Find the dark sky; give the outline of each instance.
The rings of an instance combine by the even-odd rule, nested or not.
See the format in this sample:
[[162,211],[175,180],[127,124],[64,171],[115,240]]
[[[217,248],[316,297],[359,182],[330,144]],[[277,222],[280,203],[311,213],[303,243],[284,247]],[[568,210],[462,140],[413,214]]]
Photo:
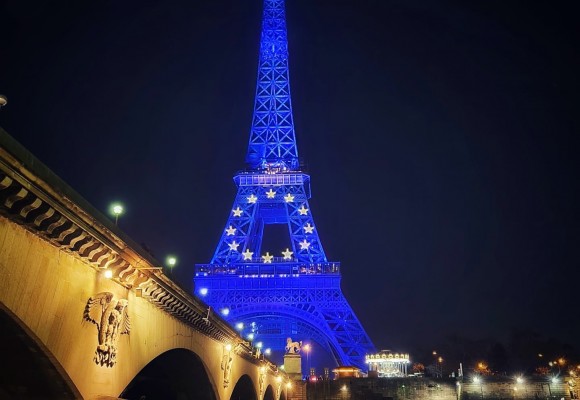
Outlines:
[[[493,336],[503,340],[514,327],[529,328],[580,347],[578,310],[579,264],[579,176],[580,44],[576,2],[483,1],[455,2],[368,0],[287,0],[293,106],[299,151],[312,177],[313,198],[310,203],[328,258],[342,263],[344,293],[377,347],[411,351],[431,345],[452,332],[475,338]],[[9,104],[0,111],[0,125],[103,213],[112,200],[122,200],[128,208],[119,225],[136,241],[146,243],[161,261],[169,252],[180,255],[175,275],[184,287],[192,287],[193,265],[210,261],[234,199],[233,173],[243,167],[253,108],[261,11],[261,0],[35,2],[25,1],[0,2],[0,92],[9,97]]]

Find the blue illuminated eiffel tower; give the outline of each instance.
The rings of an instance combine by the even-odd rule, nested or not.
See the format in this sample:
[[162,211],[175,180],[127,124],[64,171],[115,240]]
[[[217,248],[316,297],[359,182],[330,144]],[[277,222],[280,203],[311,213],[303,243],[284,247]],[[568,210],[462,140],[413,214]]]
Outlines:
[[[332,355],[337,364],[364,367],[364,356],[375,348],[340,290],[340,263],[327,261],[316,227],[308,201],[310,197],[310,177],[300,169],[293,122],[289,81],[287,36],[284,5],[284,0],[265,0],[264,5],[255,106],[246,162],[249,169],[234,176],[238,191],[234,203],[215,253],[210,264],[196,264],[195,285],[197,295],[230,322],[251,337],[276,351],[283,350],[288,336],[295,340],[314,341]],[[273,249],[261,249],[265,225],[285,224],[288,228],[290,242],[287,249],[279,254],[270,253]]]

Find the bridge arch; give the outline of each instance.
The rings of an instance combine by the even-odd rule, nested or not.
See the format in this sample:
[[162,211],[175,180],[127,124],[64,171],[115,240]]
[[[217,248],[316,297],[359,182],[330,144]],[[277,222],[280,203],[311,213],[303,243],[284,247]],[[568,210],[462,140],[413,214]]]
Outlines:
[[216,400],[216,391],[210,375],[200,357],[192,351],[184,348],[176,348],[162,353],[150,362],[137,374],[121,394],[120,398],[131,400],[138,400],[144,396],[148,398],[161,398],[169,400],[174,399],[184,400],[188,399],[195,400]]
[[274,390],[272,386],[273,385],[268,385],[265,391],[264,395],[263,400],[275,400]]
[[242,375],[238,381],[237,381],[232,393],[230,400],[257,400],[257,394],[254,385],[251,378],[247,375]]
[[19,318],[6,308],[4,304],[0,302],[0,352],[3,356],[2,366],[0,370],[0,398],[34,398],[57,399],[74,399],[82,397],[72,380],[53,355]]

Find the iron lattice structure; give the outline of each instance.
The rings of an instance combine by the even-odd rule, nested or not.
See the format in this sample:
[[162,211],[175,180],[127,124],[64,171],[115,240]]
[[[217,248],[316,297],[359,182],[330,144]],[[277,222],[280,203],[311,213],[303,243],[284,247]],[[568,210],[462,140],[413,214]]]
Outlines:
[[[214,255],[210,263],[196,265],[195,284],[197,294],[210,306],[222,313],[225,319],[234,324],[242,323],[264,346],[277,350],[284,350],[287,337],[304,341],[312,340],[328,351],[339,365],[353,365],[364,369],[366,354],[374,352],[375,348],[340,290],[340,263],[327,261],[308,202],[310,195],[310,176],[300,170],[293,122],[289,81],[287,33],[283,0],[264,0],[264,7],[256,95],[252,127],[246,160],[249,169],[234,176],[238,191],[232,209]],[[262,250],[264,227],[271,224],[287,224],[290,244],[281,255]]]

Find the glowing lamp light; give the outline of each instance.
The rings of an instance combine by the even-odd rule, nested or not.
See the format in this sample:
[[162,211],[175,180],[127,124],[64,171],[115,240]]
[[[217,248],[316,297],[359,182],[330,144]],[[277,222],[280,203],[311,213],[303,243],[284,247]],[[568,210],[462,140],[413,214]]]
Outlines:
[[112,270],[108,269],[106,269],[105,268],[104,273],[105,278],[110,279],[113,277],[113,273]]
[[201,288],[199,291],[200,295],[204,296],[207,295],[208,291],[208,289],[206,288]]
[[473,378],[473,382],[476,383],[480,383],[481,381],[481,379],[480,378],[476,376],[476,377]]
[[169,267],[172,268],[177,264],[177,258],[175,256],[171,256],[171,255],[166,257],[166,262]]
[[227,316],[228,316],[230,312],[229,308],[225,308],[221,310],[222,315]]
[[229,351],[227,352],[231,351],[232,347],[231,344],[227,344],[225,347],[226,351]]
[[271,350],[270,348],[266,348],[264,352],[264,354],[269,355],[271,354]]
[[283,365],[280,365],[279,369],[284,370],[285,368],[286,367],[282,364]]
[[261,374],[265,374],[266,372],[266,368],[267,367],[264,366],[260,367],[260,372]]
[[524,381],[524,379],[520,376],[516,378],[516,380],[518,384],[522,384]]
[[287,388],[290,389],[292,388],[292,383],[291,382],[287,382],[286,385]]
[[341,391],[346,392],[348,390],[346,385],[344,385],[341,387]]
[[276,382],[279,383],[282,381],[282,377],[281,376],[277,376],[276,378]]
[[251,333],[247,335],[247,339],[250,341],[252,341],[254,339],[254,335],[255,334]]
[[235,326],[235,328],[239,331],[243,330],[244,326],[245,325],[241,322],[238,322]]
[[558,383],[558,379],[557,377],[553,377],[552,376],[551,381],[553,384]]
[[119,224],[118,223],[118,217],[123,214],[124,210],[124,208],[122,204],[118,203],[112,203],[110,207],[110,212],[115,218],[115,225]]
[[124,209],[122,205],[119,204],[115,204],[112,206],[112,210],[113,214],[117,216],[122,214]]
[[261,349],[263,347],[263,343],[261,342],[257,342],[256,344],[256,348]]

